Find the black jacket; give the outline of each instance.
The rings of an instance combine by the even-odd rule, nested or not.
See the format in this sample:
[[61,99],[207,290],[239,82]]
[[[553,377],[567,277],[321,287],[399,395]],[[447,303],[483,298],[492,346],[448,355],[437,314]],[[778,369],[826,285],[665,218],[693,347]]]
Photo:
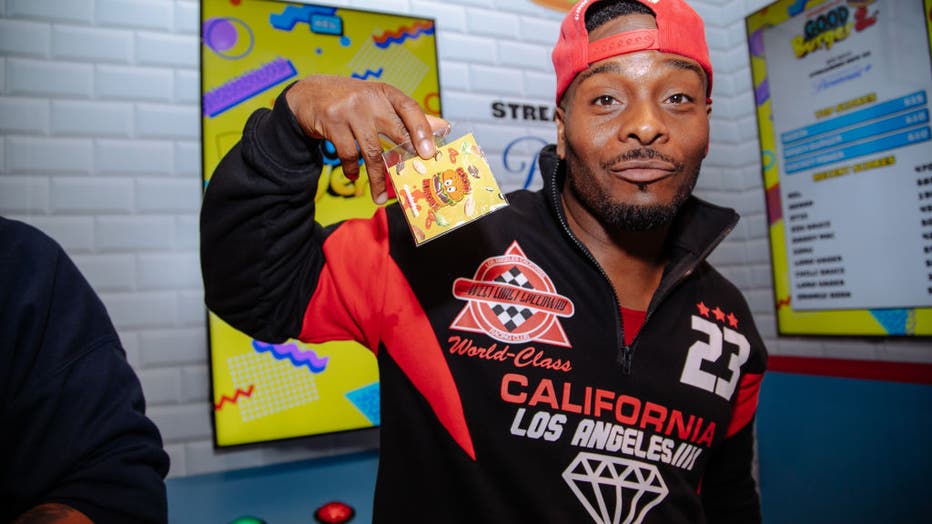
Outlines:
[[273,110],[259,110],[248,120],[242,140],[221,162],[208,185],[201,218],[201,256],[208,307],[238,329],[269,343],[295,337],[311,343],[350,338],[370,347],[378,356],[381,386],[381,455],[374,511],[378,522],[607,522],[678,523],[760,521],[759,506],[751,473],[754,413],[767,355],[741,293],[703,260],[738,221],[734,212],[691,198],[677,217],[670,243],[671,259],[643,326],[630,348],[625,345],[618,300],[604,271],[568,228],[561,206],[562,168],[551,145],[540,154],[545,189],[510,193],[508,207],[416,248],[398,205],[379,209],[371,220],[350,220],[326,229],[314,223],[314,192],[321,167],[320,144],[305,138],[281,97]]
[[0,429],[0,522],[9,522],[23,512],[41,503],[62,503],[83,512],[96,523],[163,523],[168,520],[164,480],[169,464],[157,427],[146,417],[142,390],[101,301],[60,246],[46,235],[26,224],[0,218]]

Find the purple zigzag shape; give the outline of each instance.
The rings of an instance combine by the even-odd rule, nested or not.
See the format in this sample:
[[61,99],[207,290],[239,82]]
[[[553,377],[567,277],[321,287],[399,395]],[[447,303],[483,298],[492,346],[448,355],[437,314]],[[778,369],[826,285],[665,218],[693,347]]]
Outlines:
[[297,367],[304,366],[308,367],[312,373],[319,373],[325,370],[330,357],[318,357],[313,350],[300,350],[296,344],[267,344],[253,339],[252,345],[257,352],[268,352],[278,360],[288,360]]

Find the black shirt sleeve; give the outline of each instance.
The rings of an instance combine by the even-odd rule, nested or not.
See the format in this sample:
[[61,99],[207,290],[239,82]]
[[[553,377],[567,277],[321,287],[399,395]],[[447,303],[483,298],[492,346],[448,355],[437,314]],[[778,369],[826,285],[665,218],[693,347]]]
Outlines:
[[202,273],[207,307],[235,328],[265,342],[281,342],[300,333],[302,316],[315,287],[323,262],[321,246],[326,233],[314,220],[314,199],[322,166],[320,142],[307,138],[288,107],[283,91],[272,109],[260,109],[251,115],[245,126],[241,141],[226,154],[213,173],[206,188],[200,217]]
[[754,449],[754,424],[753,420],[736,433],[725,440],[719,448],[714,451],[704,474],[700,493],[708,524],[753,524],[761,522],[760,499],[752,472]]
[[143,392],[101,301],[62,249],[53,240],[28,225],[0,218],[0,365],[0,464],[0,521],[6,522],[35,505],[51,502],[63,503],[84,513],[98,524],[125,522],[160,523],[167,522],[167,507],[164,479],[169,465],[157,427],[146,417]]

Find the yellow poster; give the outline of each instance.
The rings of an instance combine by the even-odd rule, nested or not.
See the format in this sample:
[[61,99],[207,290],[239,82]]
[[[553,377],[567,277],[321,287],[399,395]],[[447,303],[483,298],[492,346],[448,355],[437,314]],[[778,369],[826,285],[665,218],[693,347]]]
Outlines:
[[[287,85],[310,74],[332,74],[390,83],[414,98],[430,114],[441,115],[434,20],[425,18],[376,13],[327,6],[266,0],[203,0],[201,4],[202,159],[205,186],[220,159],[239,141],[245,121],[256,109],[270,106]],[[379,380],[375,358],[369,350],[354,343],[341,342],[313,345],[292,341],[282,344],[268,344],[236,331],[211,313],[208,320],[215,440],[220,447],[371,427],[379,424]],[[372,203],[364,167],[357,181],[346,179],[330,143],[323,148],[325,164],[316,196],[318,221],[325,225],[350,218],[371,216],[377,207]]]

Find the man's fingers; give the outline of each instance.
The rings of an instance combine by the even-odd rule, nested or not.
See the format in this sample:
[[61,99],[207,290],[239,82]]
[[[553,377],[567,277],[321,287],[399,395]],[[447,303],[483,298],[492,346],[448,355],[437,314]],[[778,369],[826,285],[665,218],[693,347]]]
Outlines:
[[387,86],[386,95],[394,110],[402,121],[418,154],[423,158],[431,158],[435,153],[436,149],[431,126],[424,112],[414,100],[397,89]]
[[359,151],[351,131],[348,127],[337,132],[333,132],[329,138],[335,147],[337,156],[341,163],[344,175],[351,180],[356,180],[359,175]]
[[367,169],[373,199],[378,205],[385,202],[387,184],[380,134],[400,144],[410,141],[419,156],[430,159],[437,153],[433,135],[449,129],[449,124],[441,119],[429,118],[414,100],[397,88],[385,84],[338,77],[312,76],[303,79],[289,90],[287,96],[289,106],[308,137],[329,139],[334,146],[346,177],[355,181],[359,175],[359,157],[363,159]]
[[373,200],[377,204],[382,204],[387,200],[384,161],[382,157],[382,146],[375,128],[366,126],[353,129],[361,153],[365,163]]

